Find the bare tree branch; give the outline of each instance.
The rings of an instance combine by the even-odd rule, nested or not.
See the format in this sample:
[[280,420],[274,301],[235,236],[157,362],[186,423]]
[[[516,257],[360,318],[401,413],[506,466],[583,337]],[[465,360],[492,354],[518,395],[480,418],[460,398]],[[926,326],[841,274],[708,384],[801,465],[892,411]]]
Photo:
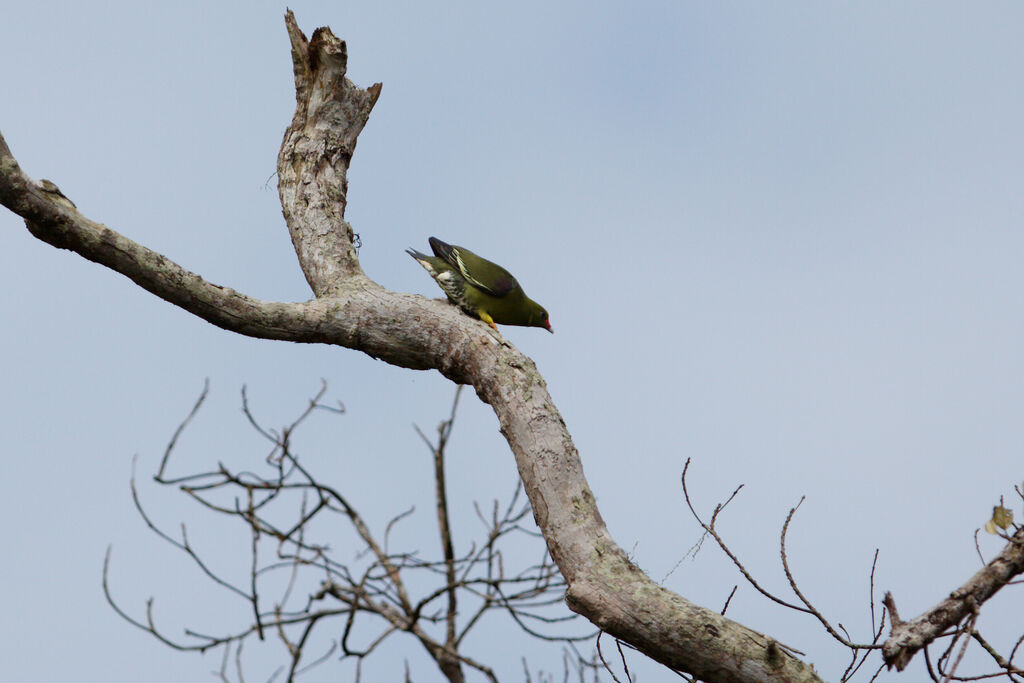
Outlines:
[[[351,226],[344,221],[347,186],[346,174],[358,135],[380,93],[379,84],[362,90],[346,79],[347,55],[345,44],[323,27],[308,42],[289,11],[285,17],[292,49],[297,105],[278,157],[279,189],[284,213],[302,270],[317,299],[301,303],[266,302],[210,282],[81,214],[60,192],[25,175],[0,136],[0,202],[24,218],[31,234],[59,248],[69,249],[128,277],[152,293],[220,327],[253,337],[332,344],[355,349],[400,367],[437,370],[456,383],[473,385],[478,396],[492,407],[514,455],[537,523],[567,584],[567,604],[602,629],[675,670],[687,671],[706,681],[819,681],[814,669],[788,653],[771,638],[688,601],[651,581],[611,539],[583,473],[581,460],[564,423],[532,361],[480,321],[474,321],[446,303],[386,290],[369,279],[358,264]],[[246,482],[258,490],[262,482]]]
[[[848,682],[863,665],[872,652],[881,649],[880,642],[886,619],[884,610],[876,625],[874,602],[874,578],[878,555],[877,549],[872,562],[869,583],[869,598],[871,622],[873,637],[869,643],[854,643],[841,623],[835,628],[804,594],[793,575],[787,555],[786,544],[789,527],[804,498],[787,514],[780,536],[780,554],[782,566],[789,586],[802,605],[791,603],[769,592],[757,582],[739,559],[729,548],[715,526],[719,515],[736,496],[743,486],[737,487],[724,503],[716,505],[709,522],[705,522],[695,509],[687,487],[687,473],[691,462],[687,459],[680,479],[685,501],[692,515],[705,531],[705,535],[713,538],[747,580],[759,593],[785,608],[814,616],[830,636],[850,650],[851,661],[840,679]],[[730,603],[727,599],[723,614]],[[787,649],[799,654],[804,654],[787,647]]]
[[962,621],[1012,579],[1024,572],[1024,527],[1016,531],[1002,551],[965,583],[932,609],[909,621],[899,621],[895,610],[895,601],[890,593],[886,594],[885,601],[892,615],[893,627],[890,635],[883,645],[883,655],[887,666],[901,671],[906,668],[913,656],[922,648]]
[[[289,665],[282,670],[288,681],[325,661],[336,650],[359,665],[389,636],[406,631],[417,639],[451,683],[465,682],[464,667],[474,668],[490,680],[498,680],[490,667],[460,651],[463,636],[487,613],[504,612],[527,633],[538,638],[565,643],[592,638],[594,634],[542,633],[526,622],[557,628],[579,616],[551,608],[560,603],[565,584],[547,552],[539,564],[508,572],[501,558],[502,541],[512,533],[524,533],[519,523],[529,511],[520,504],[518,484],[507,506],[494,505],[494,516],[485,523],[484,538],[463,555],[457,554],[447,521],[447,498],[443,464],[461,390],[457,390],[449,418],[440,424],[436,442],[425,439],[435,465],[438,524],[443,539],[441,561],[422,560],[414,553],[392,553],[379,541],[353,506],[337,490],[318,482],[292,449],[291,441],[300,426],[321,406],[325,384],[294,421],[279,430],[266,427],[255,418],[243,390],[243,411],[250,426],[274,444],[265,462],[271,476],[251,472],[237,473],[222,464],[210,472],[169,478],[170,458],[185,427],[192,421],[208,392],[208,383],[192,410],[176,430],[160,462],[157,483],[175,486],[208,509],[244,521],[250,536],[251,554],[244,588],[214,572],[191,546],[183,528],[181,541],[162,531],[146,514],[135,485],[134,468],[130,491],[143,521],[162,539],[188,555],[209,579],[246,600],[251,625],[220,637],[186,628],[186,634],[196,643],[177,643],[155,624],[150,599],[145,622],[130,617],[112,598],[104,569],[104,589],[117,614],[168,644],[183,650],[226,649],[219,676],[227,681],[228,651],[234,646],[236,660],[240,660],[239,647],[252,635],[276,634],[288,653]],[[332,559],[326,545],[309,541],[315,519],[331,514],[346,518],[366,550],[361,564],[348,565]],[[342,634],[309,662],[311,636],[320,624],[343,621]],[[418,572],[442,583],[418,600],[412,598],[406,579]],[[289,609],[286,604],[297,586],[308,586],[317,585],[303,608]],[[366,616],[384,623],[368,644],[356,648],[350,641],[359,619],[358,639],[364,639],[369,631]],[[297,522],[275,522],[298,496]],[[267,561],[267,545],[276,546],[276,559]],[[282,591],[280,581],[263,582],[287,571]],[[443,625],[443,636],[434,636],[434,624]],[[434,609],[441,598],[448,600],[445,609]],[[386,523],[388,532],[403,513]],[[264,597],[280,589],[279,598]],[[272,608],[260,607],[273,599]],[[463,616],[455,606],[467,609]]]

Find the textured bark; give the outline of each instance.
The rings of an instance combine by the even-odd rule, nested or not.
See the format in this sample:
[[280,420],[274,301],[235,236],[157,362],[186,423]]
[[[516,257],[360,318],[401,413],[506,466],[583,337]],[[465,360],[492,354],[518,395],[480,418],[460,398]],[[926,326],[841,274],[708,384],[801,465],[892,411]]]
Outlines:
[[889,668],[905,669],[915,654],[942,634],[979,609],[982,604],[1015,577],[1024,572],[1024,528],[1015,533],[1012,539],[1000,553],[959,588],[953,591],[947,598],[925,613],[909,621],[903,622],[899,620],[891,593],[885,596],[885,603],[893,618],[893,627],[890,636],[883,645],[883,657]]
[[266,302],[206,281],[156,253],[81,215],[50,183],[35,181],[24,175],[0,136],[0,202],[24,218],[33,235],[55,246],[71,250],[123,274],[156,295],[220,327],[253,337],[332,344],[358,350],[403,368],[436,369],[455,382],[473,385],[479,397],[493,408],[514,455],[537,522],[569,587],[566,598],[569,606],[613,636],[630,643],[655,660],[709,682],[820,681],[812,667],[796,659],[773,640],[658,586],[630,561],[610,537],[583,474],[581,459],[534,363],[494,331],[444,302],[386,290],[365,276],[356,258],[351,227],[345,222],[346,174],[358,135],[380,93],[379,83],[363,91],[346,79],[346,44],[322,27],[307,41],[289,11],[285,18],[291,42],[297,101],[296,114],[284,137],[278,161],[280,198],[299,262],[317,299],[301,303]]

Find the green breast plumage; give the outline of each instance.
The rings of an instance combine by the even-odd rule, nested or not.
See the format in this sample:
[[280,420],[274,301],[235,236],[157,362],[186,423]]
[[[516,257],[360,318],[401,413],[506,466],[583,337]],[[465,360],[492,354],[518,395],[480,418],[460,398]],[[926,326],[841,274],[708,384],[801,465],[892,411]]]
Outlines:
[[551,331],[548,315],[544,308],[526,296],[522,288],[513,276],[504,268],[461,247],[451,245],[431,236],[429,242],[435,256],[429,256],[412,249],[406,251],[422,265],[440,286],[450,300],[470,315],[482,319],[493,327],[495,323],[514,325],[543,327]]

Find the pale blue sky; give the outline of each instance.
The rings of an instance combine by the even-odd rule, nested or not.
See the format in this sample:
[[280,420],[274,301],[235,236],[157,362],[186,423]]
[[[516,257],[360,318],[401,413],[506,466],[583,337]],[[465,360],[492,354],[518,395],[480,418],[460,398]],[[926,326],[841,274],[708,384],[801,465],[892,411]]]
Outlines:
[[[777,549],[779,527],[789,507],[808,495],[791,531],[790,558],[807,594],[857,638],[866,638],[868,570],[878,547],[877,593],[892,590],[905,617],[931,606],[978,568],[972,533],[1022,476],[1024,230],[1024,63],[1019,50],[1024,11],[1018,3],[698,3],[677,1],[628,3],[291,3],[304,31],[327,24],[350,45],[350,77],[363,86],[382,80],[383,93],[357,147],[350,177],[348,218],[361,236],[366,273],[387,287],[437,297],[441,293],[404,251],[435,235],[501,262],[550,313],[556,335],[516,327],[502,331],[536,361],[576,441],[604,517],[616,540],[657,580],[668,574],[700,535],[680,500],[679,473],[689,456],[694,496],[706,512],[742,482],[748,485],[722,519],[722,531],[766,585],[784,591]],[[186,625],[215,630],[245,621],[246,606],[223,597],[146,529],[132,508],[127,485],[133,453],[144,481],[208,375],[213,398],[181,446],[182,471],[226,460],[254,468],[265,453],[239,415],[238,390],[245,383],[261,416],[283,426],[325,377],[350,414],[312,427],[303,446],[309,464],[345,488],[376,525],[411,504],[430,510],[429,464],[411,424],[431,430],[447,412],[454,388],[437,374],[395,369],[349,350],[252,340],[223,332],[147,294],[121,276],[35,240],[12,213],[0,213],[2,430],[6,488],[0,502],[8,558],[0,568],[0,640],[13,649],[2,678],[20,681],[199,681],[220,664],[216,656],[178,655],[120,621],[104,603],[99,582],[103,553],[113,543],[115,591],[136,615],[154,594],[159,621],[173,634]],[[276,152],[295,105],[282,5],[274,3],[35,3],[7,8],[0,33],[5,95],[0,101],[0,130],[28,174],[53,179],[86,214],[211,280],[265,299],[296,301],[310,297],[281,218],[274,177]],[[451,448],[449,467],[458,534],[473,527],[472,501],[507,495],[515,468],[489,409],[468,393]],[[778,610],[741,583],[729,615],[804,651],[828,680],[837,680],[848,660],[812,620]],[[247,539],[236,527],[209,527],[183,498],[144,484],[152,514],[171,529],[182,519],[226,571],[245,572]],[[739,577],[711,545],[672,572],[665,584],[698,603],[718,609]],[[1020,634],[1020,590],[985,608],[980,627],[1003,648]],[[502,636],[467,649],[512,681],[521,680],[520,649]],[[267,678],[280,648],[249,646],[253,681]],[[374,680],[402,680],[397,648],[374,664]],[[427,521],[410,525],[408,542],[430,551],[437,544]],[[308,680],[346,680],[347,665],[328,665]],[[440,680],[407,642],[419,681]],[[643,681],[676,680],[635,660]],[[991,556],[1001,546],[984,536],[981,548]]]

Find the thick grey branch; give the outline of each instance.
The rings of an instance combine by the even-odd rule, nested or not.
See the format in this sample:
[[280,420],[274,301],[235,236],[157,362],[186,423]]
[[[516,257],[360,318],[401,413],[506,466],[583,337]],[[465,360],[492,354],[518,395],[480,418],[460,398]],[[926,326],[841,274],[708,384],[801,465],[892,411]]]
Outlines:
[[[342,295],[295,303],[263,301],[208,281],[163,256],[82,215],[49,181],[36,181],[24,174],[0,133],[0,203],[24,218],[30,233],[57,248],[68,249],[124,275],[157,296],[219,327],[252,337],[310,343],[328,343],[360,350],[395,365],[416,369],[438,368],[447,376],[462,383],[457,356],[460,344],[471,343],[466,335],[452,335],[455,345],[447,348],[439,342],[443,331],[450,331],[466,320],[455,308],[423,297],[388,291],[363,276],[355,277]],[[492,334],[484,343],[500,344],[500,337]]]
[[[902,622],[891,608],[894,615],[892,632],[883,646],[883,655],[887,665],[901,671],[907,666],[915,654],[977,609],[1016,576],[1024,573],[1024,528],[1018,530],[1000,553],[959,588],[955,590],[944,600],[927,612],[909,621]],[[894,601],[890,593],[885,596],[886,604],[894,606]]]
[[[30,232],[38,238],[59,248],[73,250],[88,259],[106,266],[128,277],[147,290],[223,328],[252,336],[299,341],[302,336],[310,337],[311,330],[300,322],[306,317],[308,304],[287,304],[261,301],[206,281],[195,273],[189,272],[163,256],[126,238],[103,225],[87,219],[48,181],[38,182],[24,175],[0,134],[0,203],[23,217]],[[305,341],[320,341],[309,337]]]
[[347,199],[347,172],[357,140],[382,89],[378,83],[363,91],[347,79],[347,46],[327,28],[318,28],[309,42],[298,27],[290,9],[286,15],[296,82],[297,106],[293,120],[284,137],[278,159],[279,193],[294,247],[307,280],[317,297],[335,294],[341,286],[349,288],[369,282],[357,261],[351,226],[343,220]]
[[568,605],[610,634],[632,644],[657,661],[710,682],[769,681],[818,681],[813,669],[783,650],[774,640],[682,598],[652,582],[611,539],[584,476],[579,455],[534,363],[480,321],[472,320],[448,304],[386,290],[369,279],[358,265],[350,227],[343,219],[347,188],[346,175],[357,137],[380,93],[379,84],[363,91],[346,79],[346,46],[326,28],[318,29],[308,42],[289,11],[286,20],[292,47],[297,101],[296,115],[284,138],[278,160],[279,188],[284,213],[301,266],[317,300],[303,303],[264,302],[214,284],[80,214],[66,199],[24,175],[0,137],[0,202],[23,217],[33,235],[56,246],[69,249],[125,275],[158,296],[221,327],[254,337],[333,344],[361,351],[392,364],[409,368],[436,369],[455,382],[473,385],[480,398],[492,406],[514,455],[536,520],[568,585]]

